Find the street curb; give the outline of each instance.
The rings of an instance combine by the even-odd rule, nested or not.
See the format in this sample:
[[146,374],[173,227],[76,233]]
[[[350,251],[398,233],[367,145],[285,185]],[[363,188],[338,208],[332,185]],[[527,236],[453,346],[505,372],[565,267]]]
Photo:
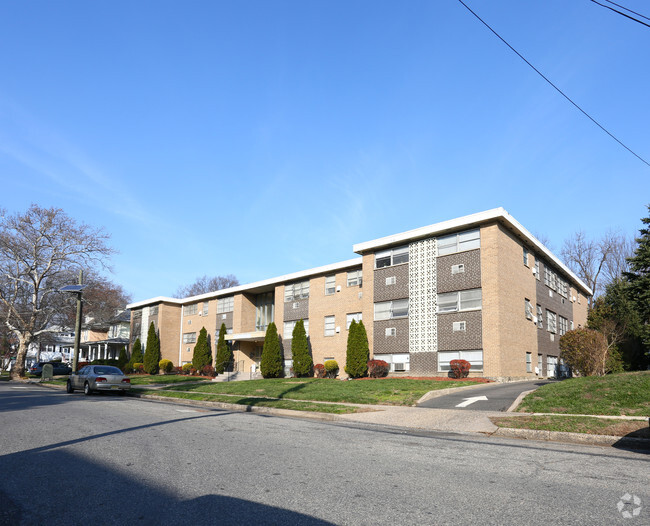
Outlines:
[[343,421],[339,415],[326,413],[312,413],[304,411],[284,409],[250,406],[220,402],[181,399],[177,398],[154,395],[128,393],[128,397],[173,403],[188,406],[197,406],[215,409],[221,409],[246,413],[252,413],[263,414],[273,416],[279,416],[296,417],[321,421]]
[[516,399],[506,411],[506,413],[514,412],[516,408],[520,405],[523,400],[524,397],[529,394],[537,390],[537,388],[531,390],[520,393],[520,394]]
[[604,446],[646,450],[650,450],[650,440],[641,438],[612,436],[604,435],[594,435],[590,434],[552,431],[523,429],[505,428],[500,428],[490,436],[534,440],[572,443],[586,445]]
[[483,382],[473,385],[450,388],[436,390],[430,391],[424,394],[414,405],[417,406],[422,403],[428,400],[449,394],[460,391],[466,390],[470,390],[491,385],[497,382],[491,382],[489,383]]

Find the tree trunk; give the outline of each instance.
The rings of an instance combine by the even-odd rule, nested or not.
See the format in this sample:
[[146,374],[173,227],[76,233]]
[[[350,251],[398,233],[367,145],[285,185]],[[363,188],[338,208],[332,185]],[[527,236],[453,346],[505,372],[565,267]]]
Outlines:
[[27,350],[27,342],[23,338],[19,338],[19,346],[16,358],[15,366],[12,368],[10,378],[13,380],[18,379],[25,376],[25,362]]

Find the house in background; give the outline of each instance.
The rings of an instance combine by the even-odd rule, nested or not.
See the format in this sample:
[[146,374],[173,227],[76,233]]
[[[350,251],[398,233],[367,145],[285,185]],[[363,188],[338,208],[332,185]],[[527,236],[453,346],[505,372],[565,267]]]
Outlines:
[[80,361],[91,361],[99,359],[118,359],[121,348],[125,347],[128,354],[129,348],[129,342],[131,314],[128,309],[118,313],[115,317],[105,322],[96,323],[92,320],[88,320],[86,324],[82,327],[82,332],[80,348]]
[[276,324],[284,349],[285,371],[291,368],[290,338],[296,321],[303,318],[315,364],[334,358],[344,372],[348,329],[352,320],[365,322],[372,357],[389,362],[392,375],[441,376],[449,373],[451,359],[465,359],[471,363],[471,375],[499,380],[556,376],[559,354],[558,338],[571,328],[586,324],[588,298],[593,292],[553,254],[502,208],[498,208],[354,245],[358,258],[184,299],[158,297],[128,305],[131,310],[131,341],[139,337],[144,346],[149,325],[153,322],[160,335],[162,357],[179,365],[190,362],[199,330],[204,326],[210,335],[213,354],[219,329],[224,323],[238,370],[256,370],[259,366],[266,328],[272,320]]

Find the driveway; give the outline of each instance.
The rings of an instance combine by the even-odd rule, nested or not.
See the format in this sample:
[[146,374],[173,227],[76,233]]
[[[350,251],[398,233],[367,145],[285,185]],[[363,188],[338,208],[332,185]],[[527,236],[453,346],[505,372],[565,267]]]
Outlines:
[[457,391],[430,399],[418,404],[418,407],[442,409],[461,409],[485,411],[506,411],[522,392],[536,389],[543,385],[553,382],[553,380],[535,380],[519,382],[487,384],[483,387]]

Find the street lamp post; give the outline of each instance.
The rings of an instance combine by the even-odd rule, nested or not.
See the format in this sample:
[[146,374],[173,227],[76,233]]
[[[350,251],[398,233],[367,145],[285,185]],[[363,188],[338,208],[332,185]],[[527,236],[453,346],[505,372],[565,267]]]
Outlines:
[[79,281],[78,285],[68,285],[59,290],[63,292],[67,292],[76,294],[77,298],[76,321],[74,346],[73,365],[72,367],[73,373],[77,372],[81,332],[82,308],[82,292],[85,287],[83,284],[83,270],[79,270]]

